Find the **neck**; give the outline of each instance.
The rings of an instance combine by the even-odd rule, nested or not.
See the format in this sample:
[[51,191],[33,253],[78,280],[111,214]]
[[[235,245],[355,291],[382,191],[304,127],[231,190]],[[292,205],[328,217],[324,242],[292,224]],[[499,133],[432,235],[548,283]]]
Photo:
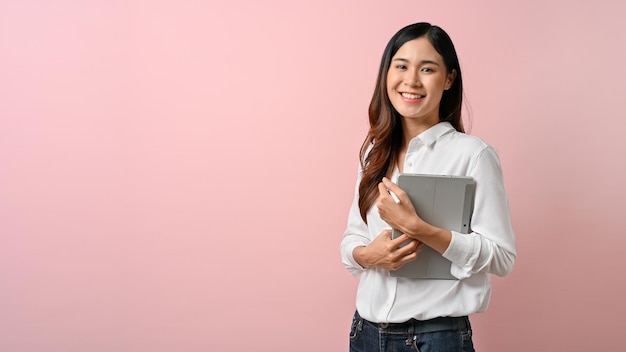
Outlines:
[[411,140],[415,137],[438,123],[439,123],[439,120],[428,120],[428,121],[412,119],[402,118],[403,134],[404,143],[403,144],[405,148]]

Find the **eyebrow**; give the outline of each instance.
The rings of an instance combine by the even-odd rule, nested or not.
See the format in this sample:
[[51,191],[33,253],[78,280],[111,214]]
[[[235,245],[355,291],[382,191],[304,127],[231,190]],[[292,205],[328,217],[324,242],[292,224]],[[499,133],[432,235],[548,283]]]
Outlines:
[[[422,60],[421,59],[420,64],[431,64],[439,66],[441,65],[437,62],[432,60]],[[405,58],[400,57],[392,60],[392,62],[395,61],[407,62],[407,63],[411,62],[409,60]]]

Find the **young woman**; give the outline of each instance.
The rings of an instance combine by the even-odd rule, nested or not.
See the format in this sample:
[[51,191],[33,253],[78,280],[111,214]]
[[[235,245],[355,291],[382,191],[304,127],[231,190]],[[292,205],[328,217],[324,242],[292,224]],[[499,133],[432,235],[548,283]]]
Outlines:
[[[342,262],[354,276],[360,277],[350,338],[350,351],[474,351],[469,315],[486,310],[491,293],[489,274],[506,275],[512,270],[516,257],[514,238],[499,159],[494,149],[478,138],[465,134],[461,118],[462,94],[462,75],[454,45],[445,31],[427,23],[416,23],[403,28],[391,38],[384,51],[373,96],[369,108],[370,128],[360,152],[361,165],[354,199],[341,245]],[[476,184],[470,234],[462,234],[428,224],[419,217],[405,192],[394,183],[402,172],[410,173],[471,176]],[[414,279],[390,276],[390,272],[417,258],[422,245],[430,246],[452,262],[451,273],[457,280]],[[402,231],[402,236],[392,239],[391,228]],[[398,203],[389,191],[397,195]]]

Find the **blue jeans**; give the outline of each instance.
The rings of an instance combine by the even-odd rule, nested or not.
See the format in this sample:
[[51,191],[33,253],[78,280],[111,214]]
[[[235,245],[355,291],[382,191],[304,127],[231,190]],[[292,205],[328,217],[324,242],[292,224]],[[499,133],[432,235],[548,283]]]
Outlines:
[[363,319],[355,311],[350,333],[350,352],[429,352],[474,352],[471,328],[468,317],[448,318],[438,318],[426,321],[413,320],[400,324],[376,324]]

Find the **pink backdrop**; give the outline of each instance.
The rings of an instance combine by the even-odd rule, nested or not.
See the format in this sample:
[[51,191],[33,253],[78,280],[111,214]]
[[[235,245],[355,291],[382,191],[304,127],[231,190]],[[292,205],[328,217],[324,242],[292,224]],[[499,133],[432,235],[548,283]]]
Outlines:
[[519,259],[512,276],[494,279],[494,296],[489,312],[473,317],[478,351],[610,351],[620,344],[624,301],[623,217],[625,160],[623,97],[626,87],[623,5],[616,1],[314,1],[158,1],[122,0],[60,1],[0,1],[0,351],[346,351],[356,282],[341,265],[338,249],[356,176],[357,154],[366,129],[366,112],[381,52],[390,35],[407,23],[423,20],[444,26],[457,45],[472,113],[472,131],[496,147],[501,155],[518,242]]

